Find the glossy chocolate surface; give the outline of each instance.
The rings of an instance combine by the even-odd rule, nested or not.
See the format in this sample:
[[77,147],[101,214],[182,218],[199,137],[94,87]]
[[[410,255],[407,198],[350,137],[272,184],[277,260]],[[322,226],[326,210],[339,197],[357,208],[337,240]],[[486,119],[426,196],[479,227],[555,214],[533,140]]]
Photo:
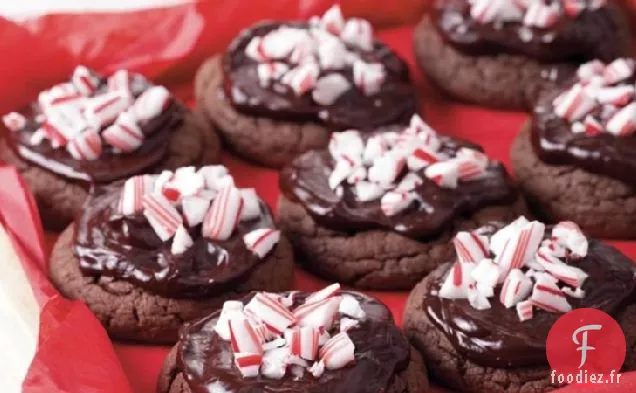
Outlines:
[[[424,238],[438,235],[452,225],[453,221],[464,216],[469,216],[478,210],[487,206],[513,203],[517,194],[503,166],[499,163],[490,161],[486,174],[482,179],[470,181],[460,181],[455,189],[443,188],[423,176],[423,170],[419,173],[425,182],[415,189],[417,196],[416,203],[397,215],[387,216],[382,212],[379,199],[367,202],[356,201],[351,184],[342,183],[343,193],[341,198],[329,187],[328,180],[335,164],[328,151],[311,151],[300,156],[281,172],[280,179],[281,190],[287,198],[301,203],[317,222],[326,227],[336,230],[352,231],[365,230],[376,228],[387,229],[415,238]],[[478,146],[464,141],[459,141],[439,135],[442,146],[440,151],[451,156],[461,147],[470,147],[481,150]]]
[[[563,91],[556,91],[542,97],[534,111],[532,130],[532,140],[535,153],[546,163],[556,165],[567,165],[581,168],[590,172],[614,178],[636,188],[636,179],[633,174],[636,173],[636,137],[632,135],[626,136],[617,136],[608,132],[603,132],[597,135],[588,135],[584,133],[575,133],[571,131],[572,124],[567,120],[561,118],[554,113],[553,100]],[[623,83],[634,84],[636,77],[632,77]],[[596,116],[601,109],[597,109],[592,114]],[[607,119],[601,121],[602,126],[606,125]]]
[[[335,130],[350,128],[365,129],[407,120],[415,113],[417,105],[415,91],[411,85],[407,65],[387,46],[376,41],[373,51],[365,52],[353,47],[347,47],[365,61],[371,63],[381,63],[385,66],[387,77],[378,93],[368,96],[355,87],[350,88],[331,105],[326,106],[315,103],[310,94],[298,96],[289,88],[277,82],[266,88],[260,85],[257,73],[258,62],[245,55],[245,49],[252,38],[262,36],[282,26],[309,28],[308,23],[289,23],[265,22],[245,30],[232,42],[223,59],[223,65],[225,78],[224,91],[237,110],[255,116],[290,121],[318,121]],[[321,76],[337,73],[345,77],[354,87],[352,66],[340,70],[321,71]]]
[[[140,173],[147,172],[164,158],[168,151],[170,140],[172,133],[182,125],[185,108],[173,100],[168,107],[158,116],[140,125],[144,138],[143,144],[134,153],[122,154],[115,154],[112,147],[104,144],[102,155],[95,161],[74,159],[64,148],[54,148],[47,139],[37,145],[31,145],[30,140],[34,132],[40,127],[35,119],[40,113],[37,103],[33,104],[27,118],[27,124],[24,129],[12,133],[9,137],[13,149],[22,159],[69,179],[87,183],[103,183],[125,178]],[[137,75],[133,80],[131,87],[134,98],[151,86],[143,78]],[[106,83],[103,79],[99,91],[106,88]]]
[[[387,391],[396,373],[405,370],[409,363],[410,346],[406,338],[395,325],[388,309],[377,301],[360,293],[344,292],[355,297],[360,303],[368,318],[358,326],[347,331],[355,346],[355,362],[337,370],[328,370],[319,378],[314,378],[307,370],[302,377],[296,377],[288,370],[286,375],[280,380],[271,379],[260,376],[253,378],[243,378],[234,364],[230,342],[222,340],[214,331],[219,312],[187,325],[182,329],[178,349],[178,367],[184,373],[189,386],[194,393],[213,393],[215,387],[222,386],[228,391],[234,393],[295,393],[299,392],[316,393],[374,393]],[[295,306],[308,295],[303,293],[296,298]],[[337,322],[333,330],[339,331]]]
[[[447,263],[444,268],[438,269],[431,277],[425,298],[422,301],[423,307],[429,318],[447,337],[460,354],[480,365],[500,368],[536,366],[548,366],[546,355],[546,343],[548,332],[557,319],[564,314],[552,313],[535,309],[533,318],[523,322],[519,320],[515,308],[506,309],[498,299],[501,286],[496,288],[494,297],[490,299],[492,308],[480,311],[472,307],[467,300],[440,299],[437,294],[449,269],[453,265]],[[581,299],[567,297],[573,308],[596,308],[616,317],[626,304],[632,304],[636,299],[636,269],[629,259],[615,249],[596,240],[591,240],[587,257],[572,262],[566,261],[583,270],[589,275],[582,287],[586,295]]]
[[80,267],[84,275],[108,277],[128,281],[151,292],[172,298],[195,298],[215,295],[234,288],[237,284],[248,278],[253,268],[262,261],[247,249],[243,241],[243,236],[254,229],[274,227],[271,213],[265,203],[261,201],[261,215],[253,220],[240,222],[231,237],[224,241],[212,241],[201,236],[201,224],[189,230],[194,243],[183,255],[177,256],[170,253],[171,242],[162,242],[142,214],[131,216],[122,216],[116,211],[123,182],[119,182],[111,185],[95,187],[85,206],[85,212],[77,219],[74,252],[80,261]]
[[470,16],[470,6],[468,0],[438,0],[434,19],[436,27],[446,41],[463,52],[475,55],[494,55],[500,53],[506,53],[524,55],[540,61],[553,62],[557,61],[580,62],[597,58],[607,62],[624,55],[626,49],[620,40],[610,40],[619,29],[615,9],[607,6],[595,10],[589,9],[584,10],[574,19],[562,13],[556,23],[548,28],[529,27],[520,22],[479,23]]

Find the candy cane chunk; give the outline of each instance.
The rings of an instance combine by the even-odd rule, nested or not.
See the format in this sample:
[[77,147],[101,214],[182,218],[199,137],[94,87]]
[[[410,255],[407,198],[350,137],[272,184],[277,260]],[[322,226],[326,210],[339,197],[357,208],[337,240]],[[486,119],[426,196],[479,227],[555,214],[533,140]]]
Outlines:
[[490,239],[490,248],[492,252],[496,255],[501,254],[509,238],[517,231],[525,227],[529,222],[524,216],[519,216],[516,220],[505,226],[492,235]]
[[523,322],[524,321],[529,320],[533,318],[533,304],[532,300],[528,299],[517,303],[516,308],[517,313],[519,320]]
[[531,293],[533,285],[532,280],[528,277],[519,269],[512,269],[504,281],[503,286],[501,290],[499,299],[502,304],[507,308],[514,306],[526,298]]
[[114,147],[119,151],[126,153],[130,153],[138,149],[142,145],[144,138],[142,131],[136,123],[132,122],[127,122],[119,121],[105,129],[102,133],[102,137],[107,144]]
[[467,298],[469,302],[472,307],[478,310],[483,310],[490,309],[491,305],[488,299],[488,292],[482,289],[478,288],[474,281],[470,281],[467,288]]
[[87,97],[92,95],[98,89],[100,82],[98,78],[86,67],[81,65],[76,67],[72,75],[71,80],[73,85],[82,95]]
[[351,85],[346,78],[339,74],[331,74],[317,79],[316,85],[312,93],[313,100],[318,104],[326,106],[334,104],[343,94],[351,88]]
[[86,110],[85,114],[90,123],[95,126],[100,128],[108,125],[114,122],[120,114],[129,108],[133,102],[132,96],[126,91],[119,90],[117,91],[107,92],[88,99],[86,105]]
[[424,173],[427,178],[434,182],[439,186],[443,188],[456,188],[458,183],[459,173],[459,169],[458,162],[454,160],[449,160],[447,161],[441,161],[431,165],[426,168]]
[[581,84],[576,84],[571,88],[563,93],[553,102],[554,106],[554,112],[560,117],[572,121],[579,120],[583,118],[595,108],[597,104],[595,99],[585,90]]
[[363,153],[365,146],[359,131],[353,130],[349,130],[341,132],[333,133],[328,146],[330,154],[336,159],[346,159],[355,163]]
[[632,76],[635,70],[635,64],[633,60],[624,58],[620,58],[615,60],[611,63],[607,65],[604,71],[603,76],[607,84],[614,84],[626,79]]
[[231,345],[234,353],[253,353],[262,354],[263,352],[262,341],[248,318],[242,315],[238,315],[234,318],[230,318],[228,322],[229,326]]
[[278,334],[280,334],[296,322],[295,316],[285,307],[281,303],[262,293],[257,293],[244,308],[252,312],[270,329]]
[[407,158],[407,165],[410,170],[415,171],[436,163],[440,160],[438,154],[425,146],[421,146],[413,150],[413,151]]
[[[581,131],[590,136],[600,135],[599,134],[605,131],[603,125],[591,115],[587,115],[584,120]],[[574,129],[574,124],[573,125],[573,132],[577,132]],[[577,124],[581,123],[574,123]]]
[[573,289],[570,287],[565,286],[561,288],[562,292],[566,294],[567,296],[575,298],[580,299],[584,298],[586,293],[579,287],[575,289]]
[[517,269],[523,267],[527,261],[531,260],[538,249],[545,232],[545,224],[537,221],[533,221],[525,224],[520,228],[514,231],[505,244],[501,253],[497,255],[495,262],[499,265],[500,271],[500,280],[501,282],[512,269]]
[[338,36],[340,35],[345,24],[345,21],[343,16],[339,5],[334,5],[324,13],[320,21],[320,26],[325,30],[334,35]]
[[174,206],[161,194],[147,194],[142,198],[143,213],[159,238],[164,242],[173,237],[178,229],[183,223],[182,217]]
[[356,61],[353,65],[353,76],[355,85],[367,96],[376,94],[380,89],[386,77],[386,72],[383,65],[379,63],[372,64],[361,61]]
[[472,281],[471,274],[475,266],[474,264],[464,264],[456,262],[449,271],[448,275],[444,281],[438,293],[439,298],[454,299],[458,299],[467,298],[468,294],[468,287],[470,282]]
[[582,286],[588,276],[589,275],[582,270],[576,267],[567,264],[555,257],[547,253],[540,250],[537,254],[536,260],[542,267],[556,279],[565,283],[566,284],[576,288]]
[[367,21],[360,18],[350,18],[345,24],[340,35],[341,39],[350,46],[356,47],[365,51],[369,51],[373,50],[374,44],[374,35],[372,25]]
[[259,353],[234,353],[234,361],[236,366],[239,370],[241,374],[244,378],[253,378],[259,376],[259,370],[261,366],[263,355]]
[[385,155],[375,160],[373,165],[368,169],[368,180],[374,182],[387,186],[393,184],[397,178],[401,175],[406,165],[406,162],[404,158],[390,154],[385,154]]
[[261,214],[260,200],[257,194],[255,189],[251,188],[247,189],[240,189],[241,196],[243,200],[243,208],[240,219],[241,222],[245,221],[249,221],[258,218]]
[[243,239],[247,249],[260,258],[264,258],[274,247],[280,240],[280,231],[278,230],[263,228],[265,229],[256,229],[244,235]]
[[319,44],[317,50],[318,60],[321,70],[338,70],[344,68],[347,64],[347,58],[348,52],[343,42],[335,38],[325,40]]
[[318,359],[319,341],[319,329],[314,327],[306,326],[304,327],[295,327],[286,331],[285,332],[285,338],[291,350],[291,354],[306,360],[312,361]]
[[309,36],[306,30],[289,27],[281,27],[272,31],[263,38],[261,45],[262,54],[268,59],[283,59],[288,57],[296,46],[309,39]]
[[325,365],[323,361],[317,361],[319,362],[314,362],[314,363],[308,370],[312,375],[316,379],[321,377],[324,373],[325,369]]
[[242,302],[238,301],[230,301],[232,300],[224,302],[224,303],[220,314],[215,327],[215,332],[224,340],[228,341],[231,339],[231,335],[229,325],[229,320],[233,318],[238,318],[243,316],[243,312],[244,306]]
[[454,245],[459,262],[466,263],[477,263],[484,259],[488,256],[488,248],[489,246],[487,237],[478,235],[472,232],[461,231],[456,234],[453,240]]
[[257,74],[259,81],[260,86],[267,87],[271,85],[272,81],[280,79],[289,69],[289,68],[286,64],[273,62],[274,63],[262,63],[257,65]]
[[145,195],[152,193],[154,186],[154,177],[149,175],[142,175],[140,176],[135,176],[126,180],[123,187],[118,208],[120,213],[124,215],[133,215],[139,213],[143,210],[143,206],[142,202]]
[[146,122],[158,116],[170,106],[171,100],[171,94],[164,86],[153,86],[143,92],[134,102],[134,112],[138,121],[142,123]]
[[476,284],[476,289],[486,297],[488,298],[494,296],[494,289],[498,282],[499,274],[499,269],[492,259],[487,258],[480,261],[471,272],[470,277]]
[[118,70],[110,76],[107,81],[108,91],[112,91],[121,90],[130,91],[130,73],[126,70]]
[[340,314],[349,316],[354,318],[358,320],[364,320],[366,317],[366,313],[362,308],[359,301],[353,297],[349,295],[343,295],[340,303],[339,310]]
[[406,209],[414,202],[416,198],[415,194],[408,192],[401,192],[389,191],[381,198],[380,205],[382,212],[387,216],[392,216],[396,215],[400,213]]
[[636,129],[636,102],[634,102],[624,107],[614,114],[609,120],[606,127],[607,131],[617,136],[627,136],[633,134]]
[[84,160],[91,161],[96,160],[102,155],[102,141],[98,133],[94,130],[88,130],[76,137],[67,144],[66,149],[73,158],[77,160]]
[[89,124],[80,110],[73,107],[58,107],[53,110],[49,111],[44,122],[41,127],[49,140],[55,148],[65,146],[68,141],[75,138],[88,129],[98,129]]
[[320,71],[318,65],[311,63],[305,63],[297,66],[284,75],[280,82],[290,87],[297,96],[301,96],[315,88]]
[[230,238],[239,220],[243,206],[243,200],[239,190],[232,185],[228,185],[220,190],[213,202],[211,207],[204,218],[203,227],[203,236],[213,240],[226,240]]
[[326,369],[331,370],[339,369],[354,361],[355,346],[346,332],[341,332],[336,335],[326,342],[324,346],[320,350],[320,359],[324,364]]
[[219,183],[222,178],[226,177],[229,173],[226,167],[221,165],[213,165],[209,166],[206,166],[199,169],[198,173],[203,176],[206,188],[216,190],[220,188]]
[[319,328],[325,328],[331,326],[339,309],[341,298],[340,296],[337,296],[310,303],[306,303],[293,311],[293,314],[299,326],[311,326]]
[[341,291],[341,287],[339,283],[335,283],[326,287],[319,291],[313,293],[305,299],[305,304],[317,302],[339,295]]
[[596,93],[596,98],[599,103],[604,104],[610,104],[616,106],[623,106],[628,104],[633,98],[635,94],[635,89],[633,85],[618,85],[620,86],[606,87],[599,89]]
[[260,369],[260,374],[267,378],[279,380],[285,376],[287,367],[290,363],[291,354],[289,347],[277,347],[264,353]]
[[556,313],[564,313],[572,310],[571,305],[567,302],[566,295],[555,284],[546,281],[535,283],[532,292],[531,299],[534,305],[545,311]]
[[560,12],[558,6],[554,4],[548,5],[539,0],[531,3],[524,16],[523,23],[528,26],[543,28],[548,28],[558,21]]
[[171,247],[171,253],[174,255],[181,255],[186,252],[189,248],[193,246],[194,243],[189,233],[183,226],[179,226],[175,234]]
[[[568,248],[576,256],[581,258],[586,256],[588,251],[588,242],[580,227],[575,222],[560,222],[552,228],[552,237],[555,238],[558,243]],[[557,255],[561,257],[565,255]]]
[[8,130],[13,132],[18,131],[22,129],[26,126],[26,118],[22,114],[15,112],[11,112],[5,115],[4,115],[2,119],[5,126]]

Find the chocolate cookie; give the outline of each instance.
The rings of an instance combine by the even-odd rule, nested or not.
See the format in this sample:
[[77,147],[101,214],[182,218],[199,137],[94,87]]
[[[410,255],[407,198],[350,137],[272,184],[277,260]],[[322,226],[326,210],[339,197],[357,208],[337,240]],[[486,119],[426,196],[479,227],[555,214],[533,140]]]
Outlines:
[[82,213],[58,240],[53,252],[49,269],[52,280],[63,294],[71,298],[83,300],[104,324],[108,332],[116,338],[155,343],[174,343],[180,324],[220,304],[232,296],[254,290],[279,291],[291,287],[293,275],[293,255],[288,241],[275,229],[270,210],[252,189],[237,189],[224,166],[206,166],[197,171],[191,167],[178,168],[174,173],[165,170],[161,175],[139,175],[125,181],[93,188]]
[[[55,231],[63,230],[81,210],[88,194],[87,185],[77,181],[72,181],[22,159],[8,146],[6,139],[0,138],[0,160],[17,168],[28,183],[37,203],[41,219],[45,228]],[[201,166],[218,162],[220,157],[220,141],[217,135],[206,123],[200,114],[195,112],[186,114],[183,123],[171,138],[168,155],[162,163],[157,167],[157,171],[165,169],[175,169],[182,166],[192,165]]]
[[273,167],[279,167],[289,162],[297,155],[306,151],[323,147],[327,144],[330,131],[339,131],[351,128],[369,129],[406,120],[416,111],[416,95],[411,85],[407,64],[385,45],[375,39],[371,25],[366,21],[358,18],[344,19],[338,6],[334,6],[321,17],[314,17],[308,22],[263,22],[246,29],[235,38],[223,55],[213,57],[205,62],[197,73],[195,91],[198,105],[218,127],[227,143],[238,155],[254,162]]
[[328,150],[309,152],[298,157],[280,173],[282,195],[279,201],[280,226],[286,233],[300,256],[298,261],[316,274],[362,288],[377,289],[408,289],[442,262],[453,256],[453,249],[447,241],[457,230],[473,227],[492,219],[505,221],[525,212],[525,206],[501,164],[491,160],[475,145],[438,134],[416,117],[406,129],[390,128],[376,134],[362,134],[351,131],[333,135]]
[[[442,1],[432,16],[425,16],[415,30],[413,43],[416,61],[434,84],[454,98],[471,103],[505,109],[530,110],[543,90],[549,90],[572,75],[581,60],[601,58],[607,62],[629,53],[630,33],[620,12],[611,5],[595,10],[585,10],[573,20],[562,20],[549,28],[533,28],[516,21],[499,23],[490,21],[483,24],[476,22],[471,16],[467,0]],[[514,8],[514,3],[500,3],[505,7]]]
[[[302,359],[294,353],[299,349],[288,341],[289,349],[296,360],[290,363],[282,359],[284,369],[278,370],[275,362],[279,360],[271,351],[284,351],[287,346],[265,349],[259,370],[242,369],[233,360],[232,347],[220,337],[218,325],[214,328],[219,312],[205,319],[186,325],[181,333],[180,341],[170,353],[159,376],[158,393],[191,393],[199,390],[201,386],[218,386],[230,391],[246,391],[250,389],[266,392],[307,392],[316,393],[336,391],[346,391],[352,393],[374,392],[401,393],[418,393],[428,391],[428,380],[421,356],[409,344],[393,323],[388,310],[370,298],[359,294],[344,292],[350,302],[362,303],[364,319],[353,319],[340,311],[340,318],[354,324],[339,334],[332,332],[332,338],[320,339],[321,350],[313,354],[305,352]],[[332,364],[334,356],[322,351],[337,340],[342,344],[338,350],[339,364]],[[284,341],[288,338],[292,340],[299,328],[288,328]],[[196,360],[202,366],[197,369],[192,368]],[[303,330],[312,329],[310,325],[304,325]],[[303,347],[307,343],[303,341],[299,344]],[[223,315],[229,307],[224,307]],[[316,359],[308,361],[304,358]]]
[[[506,290],[506,284],[496,286],[491,299],[481,299],[489,302],[489,308],[475,308],[480,303],[466,300],[464,295],[449,292],[444,295],[456,297],[455,299],[441,298],[443,292],[449,290],[446,281],[450,271],[459,267],[451,264],[442,265],[417,285],[411,293],[405,310],[404,329],[411,342],[422,354],[434,379],[446,387],[463,392],[546,392],[559,386],[551,382],[551,368],[548,364],[545,349],[547,333],[554,322],[567,310],[588,307],[600,309],[612,315],[624,330],[627,346],[627,356],[622,370],[633,370],[636,366],[636,331],[633,327],[636,320],[636,306],[633,301],[634,294],[633,266],[630,260],[611,247],[592,240],[586,248],[586,257],[567,257],[566,263],[589,274],[582,285],[583,292],[570,289],[564,297],[572,305],[557,311],[545,305],[547,311],[517,298],[517,309],[506,307],[501,303],[501,292]],[[557,292],[566,291],[557,287],[549,273],[533,271],[529,276],[519,272],[533,289],[525,287],[526,283],[520,285],[527,296],[540,303],[538,294],[544,285]],[[461,333],[460,320],[472,327],[471,332],[480,332],[476,336],[465,330]],[[562,298],[554,306],[563,307]],[[483,268],[478,277],[485,277]],[[507,302],[513,298],[505,296]],[[565,227],[574,228],[569,223]]]

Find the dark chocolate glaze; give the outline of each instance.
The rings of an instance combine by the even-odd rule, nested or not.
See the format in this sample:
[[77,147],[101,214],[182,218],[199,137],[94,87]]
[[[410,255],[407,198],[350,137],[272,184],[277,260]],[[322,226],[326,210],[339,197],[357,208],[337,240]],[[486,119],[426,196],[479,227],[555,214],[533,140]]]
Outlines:
[[201,224],[188,230],[195,244],[182,255],[176,256],[170,252],[171,242],[162,242],[142,214],[131,216],[122,216],[116,210],[123,182],[118,182],[110,185],[94,187],[85,205],[84,212],[77,220],[74,252],[80,261],[80,267],[84,275],[109,277],[125,280],[156,294],[174,298],[194,298],[211,296],[230,290],[247,278],[252,270],[261,260],[245,247],[243,236],[254,229],[274,227],[271,213],[265,203],[261,201],[261,215],[256,219],[239,223],[231,238],[224,241],[212,241],[201,236]]
[[349,50],[355,53],[368,63],[382,63],[386,69],[386,80],[378,93],[367,96],[354,86],[352,66],[339,70],[321,71],[321,76],[337,73],[345,77],[353,86],[330,106],[317,105],[309,93],[299,97],[288,87],[277,82],[268,87],[260,86],[257,74],[257,62],[245,55],[245,49],[253,37],[263,36],[281,26],[308,28],[308,23],[293,23],[263,22],[243,31],[230,45],[223,59],[224,79],[224,92],[237,110],[251,115],[289,121],[318,121],[333,129],[339,130],[349,128],[366,129],[407,120],[416,112],[417,103],[414,89],[411,85],[407,65],[388,46],[376,41],[373,50],[368,52],[349,46]]
[[[355,346],[355,362],[339,370],[328,370],[319,378],[314,378],[307,370],[301,378],[294,377],[288,369],[287,374],[280,380],[269,379],[261,376],[253,378],[243,378],[234,364],[232,351],[230,343],[221,339],[214,331],[219,312],[187,325],[182,329],[178,346],[178,367],[184,374],[188,384],[193,393],[212,393],[210,384],[217,382],[223,385],[227,391],[234,393],[294,393],[298,392],[317,393],[369,393],[386,392],[393,380],[396,373],[405,370],[408,365],[410,349],[408,341],[395,325],[389,310],[383,304],[361,293],[344,292],[358,299],[368,318],[358,326],[348,331],[349,335]],[[309,294],[302,293],[298,296],[295,306]],[[339,331],[337,322],[333,331]],[[251,295],[243,301],[248,302]]]
[[[543,96],[535,107],[532,128],[532,141],[534,150],[541,160],[551,165],[566,165],[578,167],[590,172],[614,178],[636,188],[636,179],[633,174],[636,173],[636,137],[632,135],[628,136],[617,136],[607,132],[592,136],[582,133],[575,133],[571,131],[572,124],[567,120],[561,118],[554,113],[553,101],[563,90],[549,92]],[[636,76],[623,82],[633,84],[636,80]],[[602,125],[605,126],[607,119],[600,119]],[[598,112],[592,114],[597,116]]]
[[557,23],[548,28],[529,27],[520,22],[492,23],[479,23],[470,16],[470,6],[467,0],[439,0],[434,15],[436,27],[446,41],[463,52],[475,55],[494,55],[500,53],[520,54],[541,61],[549,62],[564,61],[577,63],[598,58],[606,62],[625,55],[628,49],[619,33],[621,29],[618,12],[613,7],[607,6],[595,10],[589,9],[584,10],[574,19],[562,13]]
[[[124,178],[147,171],[161,161],[167,154],[172,133],[182,125],[185,109],[180,104],[173,100],[167,109],[158,116],[140,125],[145,138],[142,145],[134,153],[122,154],[115,154],[112,147],[104,144],[102,154],[98,160],[76,160],[63,148],[54,148],[47,139],[40,144],[34,146],[30,144],[30,138],[39,127],[35,118],[40,112],[37,102],[33,104],[30,111],[26,127],[22,130],[10,133],[9,139],[13,150],[24,160],[71,180],[84,184],[88,187],[88,183],[105,183]],[[151,86],[142,76],[135,75],[131,88],[134,97],[138,97],[145,90]],[[99,91],[106,88],[106,83],[103,79]]]
[[[548,366],[546,355],[546,342],[548,333],[551,327],[562,314],[542,311],[535,308],[533,318],[523,322],[519,321],[515,307],[506,309],[498,299],[501,286],[496,287],[494,298],[490,298],[491,309],[479,311],[471,306],[467,300],[440,299],[437,294],[449,269],[453,265],[447,264],[431,274],[425,297],[422,300],[423,308],[429,318],[446,336],[459,353],[479,365],[501,368],[539,366]],[[581,287],[585,292],[585,297],[581,299],[567,297],[573,308],[594,308],[615,316],[628,304],[633,304],[636,299],[636,268],[628,258],[612,247],[591,239],[587,257],[574,261],[565,261],[584,270],[589,276]]]
[[[492,205],[513,203],[517,194],[506,171],[500,163],[491,162],[487,169],[487,175],[482,179],[471,181],[460,181],[455,189],[443,188],[423,176],[424,169],[419,173],[425,182],[414,190],[419,196],[414,204],[397,215],[387,216],[382,212],[379,199],[367,202],[356,201],[351,185],[343,183],[343,197],[339,198],[329,186],[328,179],[335,163],[328,151],[313,151],[301,155],[282,171],[280,177],[280,187],[286,197],[302,204],[317,222],[326,227],[342,231],[351,231],[366,230],[375,228],[392,230],[414,238],[424,238],[436,236],[450,227],[455,219],[464,216],[469,216],[481,208]],[[439,135],[442,146],[441,151],[453,157],[460,147],[470,147],[474,149],[482,150],[477,146],[468,142],[456,140]]]

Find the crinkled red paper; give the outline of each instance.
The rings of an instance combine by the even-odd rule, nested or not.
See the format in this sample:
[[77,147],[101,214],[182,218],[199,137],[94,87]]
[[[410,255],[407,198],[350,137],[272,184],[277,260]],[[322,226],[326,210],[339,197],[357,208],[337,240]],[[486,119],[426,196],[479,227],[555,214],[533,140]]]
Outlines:
[[[197,66],[208,56],[222,50],[240,29],[260,19],[306,17],[323,11],[335,1],[323,0],[243,0],[239,1],[212,1],[120,14],[59,15],[41,17],[18,25],[0,18],[0,53],[4,54],[0,67],[0,114],[21,107],[35,97],[40,90],[66,78],[76,64],[85,64],[104,72],[125,68],[141,72],[167,85],[186,101],[192,99],[192,78]],[[8,228],[42,310],[39,346],[22,391],[29,393],[90,393],[94,392],[133,393],[154,393],[157,373],[169,348],[112,344],[97,321],[83,304],[62,299],[47,280],[45,251],[54,239],[51,234],[43,235],[32,200],[16,171],[0,167],[0,220]],[[426,120],[439,131],[481,143],[492,157],[508,163],[509,148],[515,133],[528,118],[522,113],[492,111],[453,103],[441,97],[423,82],[413,66],[415,78],[422,93],[422,112]],[[274,171],[255,167],[226,155],[223,162],[230,167],[241,187],[255,187],[270,205],[275,207],[278,196],[277,175]],[[422,9],[416,4],[430,0],[404,0],[393,2],[378,0],[347,0],[342,7],[386,22],[414,18],[393,4]],[[382,30],[379,35],[414,66],[411,50],[412,27]],[[596,393],[636,391],[636,375],[625,375],[620,385],[602,385],[585,391]],[[407,293],[374,293],[389,306],[400,323]],[[297,269],[295,283],[296,289],[315,290],[325,283]],[[630,257],[636,256],[636,242],[613,242]],[[575,392],[577,388],[565,388],[563,392]]]

